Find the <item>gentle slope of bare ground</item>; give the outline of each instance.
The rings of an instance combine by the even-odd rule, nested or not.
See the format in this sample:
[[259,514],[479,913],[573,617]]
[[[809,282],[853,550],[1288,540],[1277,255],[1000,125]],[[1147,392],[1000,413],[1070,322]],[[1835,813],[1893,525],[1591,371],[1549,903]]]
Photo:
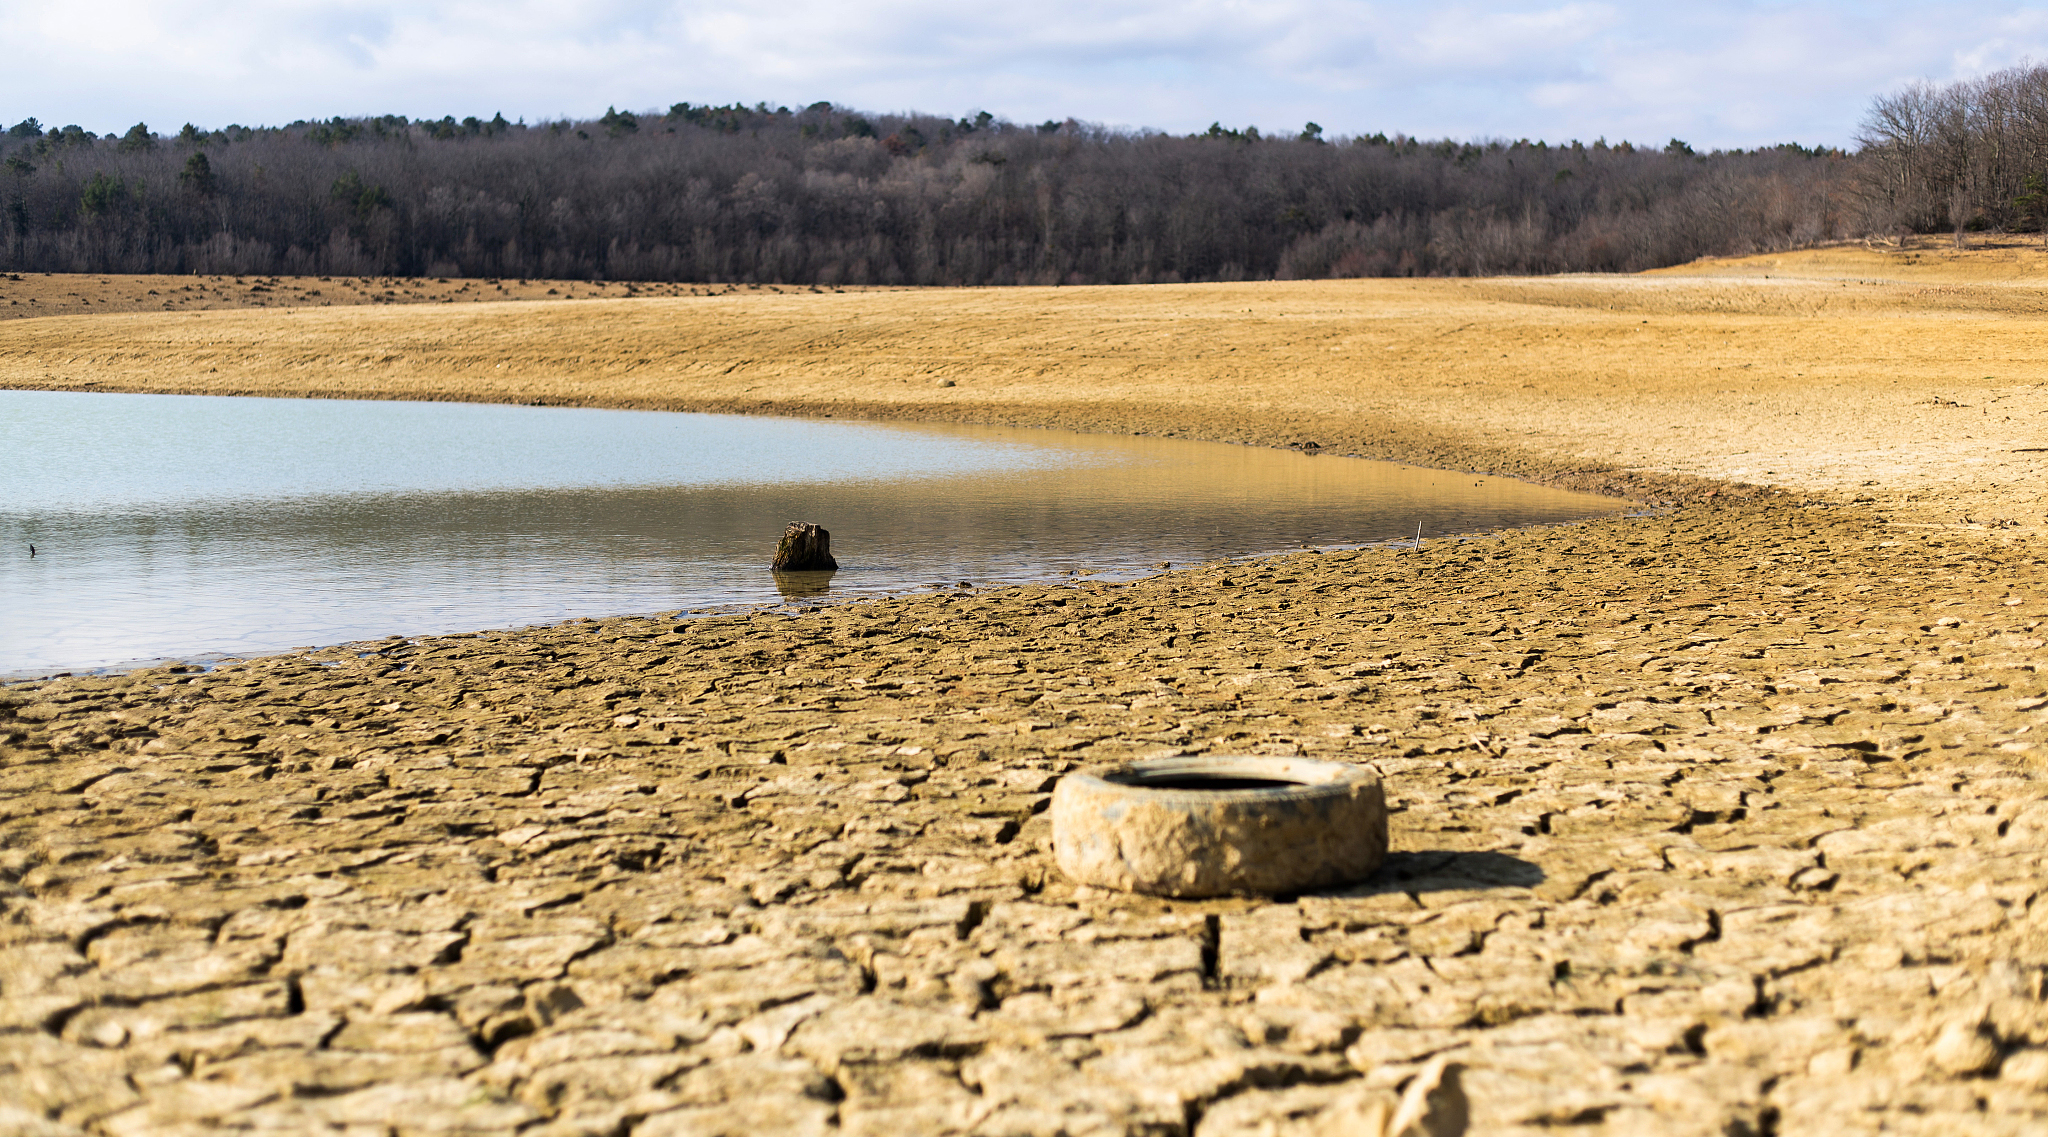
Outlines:
[[[1937,519],[2040,527],[2040,485],[2048,466],[2048,342],[2037,333],[2044,292],[2008,283],[1978,288],[1952,269],[1947,285],[1862,279],[1748,279],[1719,264],[1694,275],[1493,280],[1304,282],[1116,288],[765,293],[711,297],[68,317],[0,323],[0,383],[15,387],[480,400],[1038,423],[1117,432],[1167,432],[1267,444],[1316,441],[1328,450],[1630,490],[1630,482],[1589,471],[1633,471],[1846,492]],[[1634,487],[1637,497],[1683,496],[1683,482]]]
[[0,320],[80,314],[102,315],[119,312],[178,312],[257,308],[411,305],[608,297],[715,295],[738,292],[804,290],[798,286],[749,286],[528,279],[366,278],[200,274],[167,275],[0,273]]
[[[1613,487],[1686,502],[1673,511],[1477,540],[1206,567],[1124,585],[1020,588],[686,622],[637,618],[326,649],[223,668],[53,680],[0,691],[0,1127],[51,1133],[283,1131],[615,1133],[1361,1134],[1432,1056],[1461,1061],[1476,1134],[2037,1133],[2048,1121],[2048,789],[2039,780],[2048,715],[2048,565],[2042,557],[2040,316],[2007,262],[1853,248],[1640,277],[850,294],[35,319],[0,326],[0,383],[15,386],[517,400],[1030,422],[1324,447]],[[1251,751],[1374,762],[1394,797],[1394,858],[1373,882],[1310,896],[1172,904],[1074,889],[1052,869],[1042,808],[1061,772],[1137,754]],[[1746,495],[1714,477],[1787,488]]]

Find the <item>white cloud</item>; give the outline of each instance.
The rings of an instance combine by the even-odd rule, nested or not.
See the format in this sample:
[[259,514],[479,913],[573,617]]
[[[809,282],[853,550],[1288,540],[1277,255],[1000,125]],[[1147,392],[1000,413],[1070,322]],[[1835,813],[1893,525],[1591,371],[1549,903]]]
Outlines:
[[645,109],[680,101],[805,103],[822,98],[869,109],[960,114],[980,107],[1026,122],[1057,116],[1185,132],[1214,121],[1288,131],[1311,117],[1333,132],[1406,131],[1420,136],[1687,139],[1698,145],[1753,145],[1783,140],[1847,143],[1869,97],[1915,78],[1950,79],[2048,56],[2048,9],[2025,4],[1738,0],[1650,6],[1588,0],[1460,3],[1431,9],[1381,0],[1108,0],[969,6],[955,0],[791,1],[770,6],[733,0],[452,0],[221,0],[208,4],[104,0],[89,17],[43,2],[0,0],[0,40],[14,48],[0,82],[0,114],[118,131],[140,118],[160,129],[348,114],[590,116],[610,105]]
[[1616,13],[1606,5],[1571,4],[1531,11],[1491,11],[1470,6],[1435,10],[1424,23],[1406,36],[1413,47],[1401,54],[1411,70],[1447,71],[1459,75],[1544,73],[1571,68],[1587,52],[1598,49],[1597,38],[1622,22]]

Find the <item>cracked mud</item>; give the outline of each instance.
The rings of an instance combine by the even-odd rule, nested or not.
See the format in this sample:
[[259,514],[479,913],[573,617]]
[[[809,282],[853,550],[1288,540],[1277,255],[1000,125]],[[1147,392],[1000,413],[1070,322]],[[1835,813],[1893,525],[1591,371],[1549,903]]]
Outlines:
[[[1852,507],[1782,498],[1469,540],[1201,567],[1129,584],[1019,588],[687,621],[636,618],[331,649],[194,672],[166,669],[9,687],[0,717],[0,1122],[24,1132],[984,1133],[1343,1133],[1434,1055],[1459,1055],[1478,1133],[2028,1132],[2048,1118],[2048,915],[2040,914],[2048,792],[2034,777],[2048,720],[2048,572],[2028,548],[1967,534],[1890,530]],[[1299,897],[1173,903],[1072,887],[1052,868],[1045,805],[1054,779],[1077,765],[1176,752],[1282,753],[1374,763],[1393,799],[1393,856],[1370,884]]]

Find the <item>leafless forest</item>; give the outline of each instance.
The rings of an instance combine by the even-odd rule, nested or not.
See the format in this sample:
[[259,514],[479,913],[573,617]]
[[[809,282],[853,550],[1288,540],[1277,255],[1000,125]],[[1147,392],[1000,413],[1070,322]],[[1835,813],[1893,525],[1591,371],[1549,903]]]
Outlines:
[[[1219,127],[1194,136],[1106,130],[1075,122],[1017,125],[997,119],[865,115],[824,103],[801,109],[677,105],[665,113],[611,113],[590,122],[410,121],[399,116],[158,133],[140,123],[120,137],[25,120],[0,137],[0,268],[23,271],[547,277],[817,284],[956,284],[1087,283],[1630,270],[1950,222],[1965,184],[1972,217],[2014,223],[2007,199],[2048,136],[2035,126],[2027,161],[1986,157],[1998,133],[2045,121],[2039,71],[1953,89],[1917,88],[1875,103],[1863,153],[1786,146],[1706,153],[1671,145],[1428,142],[1396,135],[1326,139],[1315,125],[1279,136]],[[2031,112],[1984,110],[2008,91],[2029,93]],[[1895,119],[1912,123],[1910,137],[1884,133]]]
[[2048,217],[2048,67],[2031,64],[1948,85],[1918,84],[1875,100],[1857,140],[1874,209],[1901,230],[2041,230]]

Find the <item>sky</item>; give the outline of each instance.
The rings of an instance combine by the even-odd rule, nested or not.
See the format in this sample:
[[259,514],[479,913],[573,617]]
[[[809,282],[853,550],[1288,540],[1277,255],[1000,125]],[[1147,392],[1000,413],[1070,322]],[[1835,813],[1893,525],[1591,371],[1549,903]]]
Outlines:
[[822,99],[865,111],[966,115],[981,109],[1018,123],[1070,118],[1110,126],[1192,133],[1214,123],[1292,134],[1312,119],[1330,135],[1406,132],[1423,138],[1686,141],[1703,150],[1794,142],[1849,146],[1871,97],[1917,80],[1950,81],[2048,57],[2048,3],[1849,3],[1836,0],[1697,0],[1655,3],[1397,3],[1368,0],[1044,0],[978,5],[956,0],[558,0],[105,0],[77,9],[43,0],[0,0],[0,118],[118,132],[141,120],[157,131],[386,113],[548,119],[661,108],[678,101],[802,106]]

